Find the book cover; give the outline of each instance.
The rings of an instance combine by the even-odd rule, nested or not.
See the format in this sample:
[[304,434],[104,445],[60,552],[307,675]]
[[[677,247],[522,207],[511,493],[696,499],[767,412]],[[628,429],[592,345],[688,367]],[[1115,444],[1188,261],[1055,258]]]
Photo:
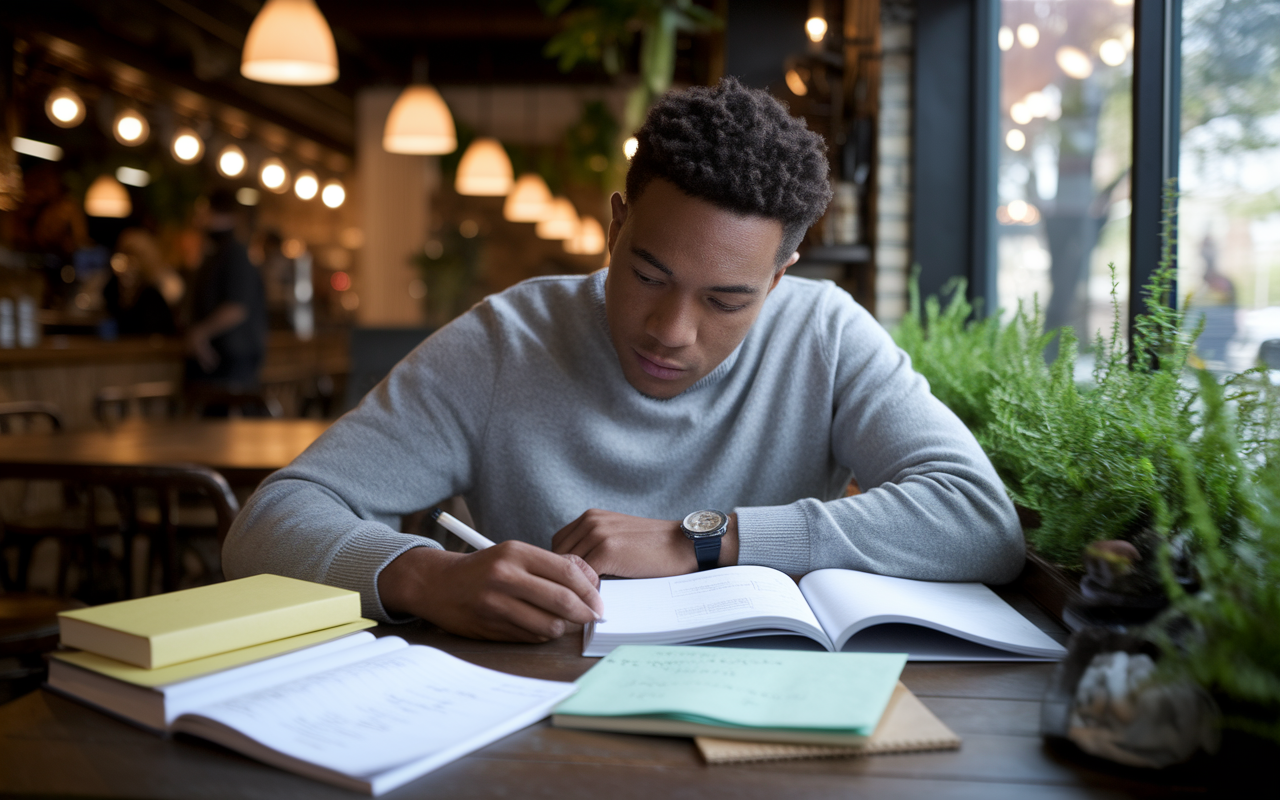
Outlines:
[[160,668],[360,620],[360,597],[356,592],[276,575],[267,574],[170,593],[60,613],[61,644],[148,669]]

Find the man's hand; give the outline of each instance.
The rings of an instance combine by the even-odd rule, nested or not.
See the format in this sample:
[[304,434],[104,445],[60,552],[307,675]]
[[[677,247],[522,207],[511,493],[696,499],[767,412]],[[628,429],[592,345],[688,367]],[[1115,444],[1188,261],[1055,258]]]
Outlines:
[[393,613],[408,613],[427,620],[450,632],[473,638],[509,641],[542,642],[563,636],[569,623],[587,624],[603,615],[603,604],[597,590],[599,579],[590,566],[577,556],[562,556],[526,543],[510,541],[473,553],[463,554],[418,547],[405,552],[382,570],[377,585],[384,608]]
[[[658,577],[695,572],[698,568],[693,542],[682,534],[679,521],[654,520],[595,509],[591,509],[557,533],[551,542],[555,553],[579,556],[600,575],[635,578]],[[719,566],[737,564],[737,540],[736,515],[730,515],[729,530],[722,539]]]

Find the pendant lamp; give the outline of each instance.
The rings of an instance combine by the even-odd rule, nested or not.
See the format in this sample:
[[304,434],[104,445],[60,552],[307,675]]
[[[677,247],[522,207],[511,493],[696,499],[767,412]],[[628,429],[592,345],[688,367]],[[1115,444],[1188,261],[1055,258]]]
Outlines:
[[384,128],[383,147],[387,152],[393,153],[423,155],[452,153],[458,147],[453,119],[446,104],[436,89],[424,82],[408,86],[401,93],[390,111]]
[[597,255],[603,252],[605,248],[605,238],[603,229],[600,222],[591,216],[583,216],[580,221],[575,235],[564,242],[564,250],[570,254],[583,255]]
[[332,33],[323,15],[312,0],[268,0],[258,13],[247,34],[242,55],[241,73],[245,77],[259,82],[286,85],[320,85],[333,83],[339,75],[337,53]]
[[85,119],[86,113],[85,105],[82,99],[75,91],[68,87],[59,87],[50,92],[46,100],[45,108],[47,116],[57,126],[63,128],[71,128],[77,126]]
[[563,197],[555,197],[552,202],[551,212],[546,218],[536,224],[535,234],[540,238],[551,240],[563,240],[570,239],[576,233],[579,222],[576,210],[571,201]]
[[510,160],[499,141],[490,137],[482,137],[473,141],[464,153],[459,163],[455,185],[456,190],[460,195],[483,196],[503,196],[512,190],[513,172]]
[[127,218],[132,212],[131,201],[127,191],[117,179],[107,174],[98,177],[90,186],[86,194],[84,208],[87,216],[111,218]]
[[506,220],[514,222],[538,222],[545,218],[550,210],[552,196],[547,185],[540,175],[533,173],[527,173],[519,178],[504,202],[503,215]]

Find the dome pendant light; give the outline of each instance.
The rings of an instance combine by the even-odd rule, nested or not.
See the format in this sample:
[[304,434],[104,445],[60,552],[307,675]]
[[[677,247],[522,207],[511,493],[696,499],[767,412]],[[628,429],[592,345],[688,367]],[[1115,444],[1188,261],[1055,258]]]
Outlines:
[[419,54],[413,62],[413,82],[401,92],[391,110],[384,126],[383,149],[391,153],[418,155],[440,155],[454,152],[457,148],[456,132],[452,115],[438,91],[427,82],[428,63],[424,55]]
[[564,248],[567,253],[579,255],[598,255],[604,252],[605,246],[605,237],[602,225],[593,216],[583,216],[573,237],[564,241]]
[[510,160],[499,141],[490,137],[482,137],[473,141],[464,153],[460,161],[454,188],[460,195],[483,196],[503,196],[512,190],[513,172]]
[[403,90],[390,111],[384,128],[383,149],[391,153],[422,155],[451,153],[457,149],[457,143],[454,122],[447,106],[435,88],[426,84],[416,84],[407,87]]
[[506,220],[514,222],[538,222],[547,217],[550,210],[552,198],[549,188],[541,176],[535,173],[527,173],[519,178],[504,203],[503,215]]
[[132,213],[131,201],[127,191],[117,179],[107,174],[103,174],[92,183],[86,193],[84,208],[86,215],[95,217],[114,218],[126,218]]
[[547,218],[537,223],[535,230],[536,235],[540,238],[550,240],[567,240],[574,236],[577,231],[579,224],[578,215],[571,201],[564,197],[553,198],[551,211]]
[[332,33],[323,15],[312,0],[268,0],[254,20],[247,34],[242,56],[241,75],[259,82],[286,85],[320,85],[333,83],[339,76],[337,53]]

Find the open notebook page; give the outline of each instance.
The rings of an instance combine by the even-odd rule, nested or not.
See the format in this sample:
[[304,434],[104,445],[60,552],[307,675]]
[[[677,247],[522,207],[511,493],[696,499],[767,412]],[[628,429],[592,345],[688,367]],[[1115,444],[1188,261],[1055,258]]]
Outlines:
[[[737,566],[666,578],[602,581],[600,592],[605,605],[603,622],[594,623],[592,637],[604,636],[615,643],[658,643],[687,642],[732,631],[779,632],[776,624],[787,624],[789,629],[805,632],[826,643],[826,635],[793,581],[778,570],[753,566]],[[665,633],[689,634],[681,637],[644,635]],[[776,627],[767,631],[772,621]]]
[[[801,590],[838,649],[863,628],[884,623],[912,623],[959,635],[978,643],[1040,658],[1061,658],[1065,650],[988,588],[980,583],[948,583],[911,580],[848,570],[829,569],[812,572],[801,580]],[[962,647],[943,654],[961,660],[977,659],[984,660],[1000,655]],[[907,643],[900,634],[911,632],[896,627],[892,642],[883,643],[900,653]],[[921,641],[944,645],[945,641],[922,632]],[[930,654],[907,647],[913,658]],[[852,646],[860,648],[856,640]]]
[[[376,795],[546,716],[553,706],[574,691],[574,684],[523,678],[478,667],[431,648],[411,645],[359,662],[216,703],[180,719],[174,727],[245,751],[240,735],[219,736],[229,728],[277,753],[302,763],[287,763],[260,749],[246,754],[302,772],[332,772],[366,781]],[[306,770],[305,764],[317,765],[322,769]]]

